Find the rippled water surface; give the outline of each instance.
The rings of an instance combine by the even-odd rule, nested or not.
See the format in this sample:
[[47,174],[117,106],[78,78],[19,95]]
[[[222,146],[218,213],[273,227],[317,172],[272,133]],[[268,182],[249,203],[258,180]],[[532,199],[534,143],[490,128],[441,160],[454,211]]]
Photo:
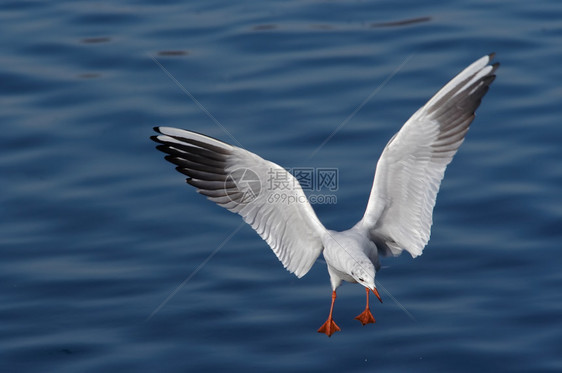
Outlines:
[[[0,371],[10,372],[366,371],[562,371],[562,200],[560,194],[562,183],[562,4],[555,1],[339,1],[28,1],[3,1],[0,5],[0,115],[3,131],[0,141]],[[435,208],[432,238],[423,255],[415,260],[406,255],[385,260],[377,278],[385,304],[373,304],[377,324],[363,327],[352,318],[364,308],[364,290],[348,283],[339,289],[334,317],[343,330],[330,338],[315,332],[327,315],[331,292],[325,264],[320,260],[302,280],[286,272],[264,242],[238,218],[197,195],[165,161],[149,139],[154,125],[173,125],[201,132],[246,148],[286,167],[336,168],[338,173],[337,203],[313,205],[321,220],[331,229],[347,229],[363,215],[376,161],[386,142],[405,120],[451,77],[475,59],[494,50],[502,65],[462,148],[448,170]],[[313,153],[337,129],[330,141]]]

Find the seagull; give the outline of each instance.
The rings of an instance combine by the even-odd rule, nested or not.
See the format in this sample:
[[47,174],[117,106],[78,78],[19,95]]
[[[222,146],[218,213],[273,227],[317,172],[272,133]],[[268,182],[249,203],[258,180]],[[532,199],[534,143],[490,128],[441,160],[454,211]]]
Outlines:
[[[369,308],[370,290],[382,302],[375,284],[375,276],[380,267],[379,257],[398,256],[404,249],[414,258],[420,255],[429,240],[434,204],[445,170],[463,141],[482,99],[494,79],[499,63],[492,63],[493,53],[482,57],[471,64],[440,89],[426,104],[416,111],[386,145],[378,161],[371,191],[365,212],[361,220],[350,229],[340,232],[326,229],[317,217],[297,179],[282,167],[240,147],[234,146],[202,134],[172,127],[155,127],[156,135],[150,138],[158,143],[157,149],[167,154],[165,159],[174,164],[179,172],[187,176],[186,182],[195,187],[198,192],[220,206],[240,215],[267,243],[287,270],[300,278],[308,272],[319,256],[323,254],[330,278],[332,293],[329,317],[317,331],[329,336],[342,329],[332,320],[337,288],[345,281],[362,285],[366,291],[366,307],[356,318],[364,325],[376,322]],[[282,190],[273,188],[272,181],[284,180]]]

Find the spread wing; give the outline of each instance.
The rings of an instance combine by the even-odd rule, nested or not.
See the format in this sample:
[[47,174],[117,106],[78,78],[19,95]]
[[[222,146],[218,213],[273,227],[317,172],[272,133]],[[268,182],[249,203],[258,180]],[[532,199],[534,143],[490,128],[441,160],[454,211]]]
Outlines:
[[493,54],[479,59],[466,68],[440,90],[406,122],[397,134],[387,144],[378,162],[371,192],[365,214],[359,224],[368,230],[370,237],[376,244],[383,255],[397,255],[406,249],[413,257],[420,256],[429,239],[432,222],[432,214],[437,194],[446,168],[462,143],[470,125],[474,118],[474,113],[495,77],[494,73],[499,64],[490,65]]
[[178,171],[188,176],[187,182],[210,200],[227,209],[240,215],[269,245],[287,270],[299,277],[305,276],[322,251],[323,247],[321,238],[326,230],[317,217],[307,199],[297,179],[280,166],[239,147],[233,146],[207,136],[189,131],[167,127],[154,128],[161,135],[153,136],[153,140],[161,144],[157,148],[167,154],[166,159],[177,166]]

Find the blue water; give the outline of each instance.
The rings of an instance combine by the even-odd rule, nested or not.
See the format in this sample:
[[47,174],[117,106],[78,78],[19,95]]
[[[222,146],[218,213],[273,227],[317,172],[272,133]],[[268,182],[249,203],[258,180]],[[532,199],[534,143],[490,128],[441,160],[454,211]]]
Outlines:
[[[3,130],[0,142],[0,372],[94,372],[301,371],[305,372],[440,371],[562,371],[562,145],[562,3],[553,1],[389,1],[120,1],[17,1],[0,3],[0,119]],[[325,167],[339,169],[337,203],[313,205],[321,220],[331,229],[347,229],[361,217],[367,200],[376,161],[388,139],[440,86],[475,59],[494,50],[502,65],[462,148],[447,171],[435,209],[432,237],[422,256],[414,260],[406,255],[385,260],[377,278],[385,304],[372,304],[377,324],[362,327],[353,317],[365,307],[362,287],[346,284],[339,289],[334,317],[343,330],[330,338],[315,332],[327,316],[331,291],[325,264],[319,261],[302,280],[285,271],[268,247],[247,225],[238,230],[241,219],[199,197],[165,161],[149,139],[154,125],[175,125],[233,142],[221,125],[246,148],[286,167]],[[312,152],[345,120],[345,125],[311,158]],[[347,119],[371,93],[376,92],[351,119]],[[188,96],[193,95],[214,120]]]

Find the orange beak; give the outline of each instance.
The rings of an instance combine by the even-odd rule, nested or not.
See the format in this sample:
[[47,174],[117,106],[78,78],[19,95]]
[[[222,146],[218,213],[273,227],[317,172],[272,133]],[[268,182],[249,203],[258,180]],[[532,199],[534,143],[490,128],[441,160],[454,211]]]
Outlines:
[[372,291],[381,303],[383,303],[382,299],[381,298],[377,289],[375,288],[370,290],[372,290]]

